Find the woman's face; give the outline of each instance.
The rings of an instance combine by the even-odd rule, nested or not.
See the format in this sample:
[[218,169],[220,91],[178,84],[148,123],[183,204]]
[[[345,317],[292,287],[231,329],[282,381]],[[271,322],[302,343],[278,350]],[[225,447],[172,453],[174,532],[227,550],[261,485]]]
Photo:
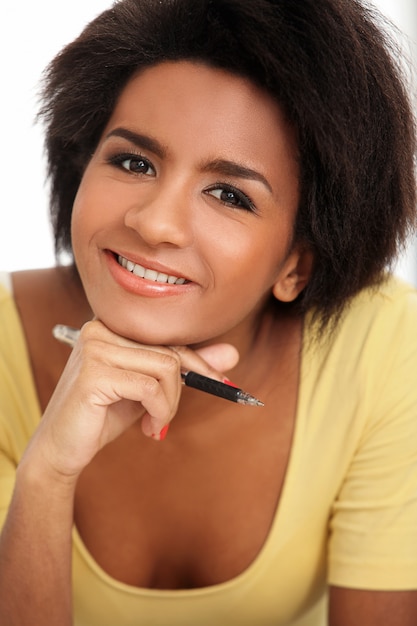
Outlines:
[[303,286],[291,287],[291,277],[301,255],[290,246],[298,200],[298,179],[297,148],[293,132],[272,98],[247,80],[201,64],[186,62],[168,62],[144,70],[130,81],[122,93],[85,173],[74,204],[72,230],[74,255],[93,313],[115,332],[144,343],[169,345],[194,344],[251,332],[274,285],[283,290],[283,299],[294,299]]

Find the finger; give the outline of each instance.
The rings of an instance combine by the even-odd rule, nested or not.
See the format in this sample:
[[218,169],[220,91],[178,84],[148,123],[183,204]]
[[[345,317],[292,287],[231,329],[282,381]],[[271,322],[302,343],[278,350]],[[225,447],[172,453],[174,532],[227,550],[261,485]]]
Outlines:
[[106,381],[101,381],[101,386],[100,393],[96,392],[94,401],[97,407],[102,406],[115,405],[120,401],[124,403],[126,400],[141,404],[148,417],[149,429],[145,429],[144,433],[149,436],[155,433],[159,433],[164,426],[171,420],[177,411],[179,396],[173,397],[168,397],[161,385],[156,379],[136,372],[122,371],[118,370],[112,373],[111,378]]
[[[101,359],[92,359],[91,354],[87,355],[88,350],[83,351],[81,367],[76,367],[75,371],[70,375],[72,387],[75,383],[74,391],[69,395],[65,389],[68,382],[62,377],[55,391],[55,395],[60,394],[66,413],[80,415],[85,414],[92,432],[99,428],[99,424],[105,420],[107,415],[115,415],[121,413],[126,405],[126,401],[141,404],[142,410],[134,411],[139,419],[146,411],[153,426],[152,432],[159,432],[166,423],[170,421],[177,411],[181,389],[180,381],[174,376],[175,388],[173,393],[167,393],[166,388],[155,376],[151,376],[135,369],[126,368],[125,362],[123,367],[110,366]],[[70,357],[70,363],[79,359],[75,350]]]
[[235,347],[230,344],[215,344],[194,350],[191,349],[186,346],[176,346],[172,348],[180,357],[181,361],[181,368],[184,370],[192,370],[204,375],[221,381],[224,377],[223,372],[235,366],[239,359],[239,354]]
[[170,348],[164,347],[146,346],[121,337],[109,331],[101,322],[84,325],[80,333],[80,341],[77,348],[84,351],[92,361],[102,363],[125,370],[135,371],[154,378],[161,384],[168,397],[174,397],[177,403],[180,395],[180,370],[181,364],[179,355]]
[[239,360],[239,352],[232,344],[221,343],[223,344],[216,344],[199,348],[196,352],[213,368],[221,372],[227,371],[235,367]]
[[[140,402],[144,410],[140,414],[148,413],[143,430],[149,436],[159,432],[176,412],[181,394],[180,359],[178,354],[168,348],[155,349],[154,347],[143,346],[124,338],[120,338],[98,321],[87,323],[80,331],[69,362],[81,365],[82,370],[78,377],[78,391],[89,396],[87,401],[92,410],[91,416],[99,417],[100,412],[99,407],[117,410],[115,405],[123,400]],[[75,364],[75,371],[79,370]]]

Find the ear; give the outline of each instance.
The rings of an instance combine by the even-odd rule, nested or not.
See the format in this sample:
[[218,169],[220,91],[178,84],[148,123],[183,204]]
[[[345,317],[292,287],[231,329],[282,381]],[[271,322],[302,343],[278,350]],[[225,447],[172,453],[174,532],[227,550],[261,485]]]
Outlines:
[[285,302],[290,302],[295,300],[308,283],[313,269],[314,257],[312,251],[303,244],[300,244],[295,246],[289,254],[282,267],[272,289],[272,293],[276,299]]

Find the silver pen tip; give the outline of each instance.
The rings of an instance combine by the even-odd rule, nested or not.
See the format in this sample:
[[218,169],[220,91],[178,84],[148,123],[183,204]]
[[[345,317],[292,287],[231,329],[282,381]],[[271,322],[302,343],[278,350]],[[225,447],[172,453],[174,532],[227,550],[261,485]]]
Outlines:
[[237,402],[244,405],[253,406],[264,406],[264,403],[256,398],[250,394],[244,392],[240,392]]

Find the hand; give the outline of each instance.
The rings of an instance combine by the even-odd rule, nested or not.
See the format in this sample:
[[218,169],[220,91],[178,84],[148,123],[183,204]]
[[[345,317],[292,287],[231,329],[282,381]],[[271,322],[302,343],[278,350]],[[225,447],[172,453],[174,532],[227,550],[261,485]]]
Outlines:
[[145,346],[114,334],[99,321],[95,320],[84,326],[39,426],[26,453],[26,457],[40,454],[49,471],[66,478],[76,478],[102,447],[117,437],[136,421],[140,419],[144,435],[158,437],[162,429],[175,416],[182,388],[180,374],[181,369],[192,369],[205,375],[222,380],[219,369],[226,370],[234,366],[238,359],[237,350],[228,344],[220,344],[203,348],[197,351],[184,347]]

